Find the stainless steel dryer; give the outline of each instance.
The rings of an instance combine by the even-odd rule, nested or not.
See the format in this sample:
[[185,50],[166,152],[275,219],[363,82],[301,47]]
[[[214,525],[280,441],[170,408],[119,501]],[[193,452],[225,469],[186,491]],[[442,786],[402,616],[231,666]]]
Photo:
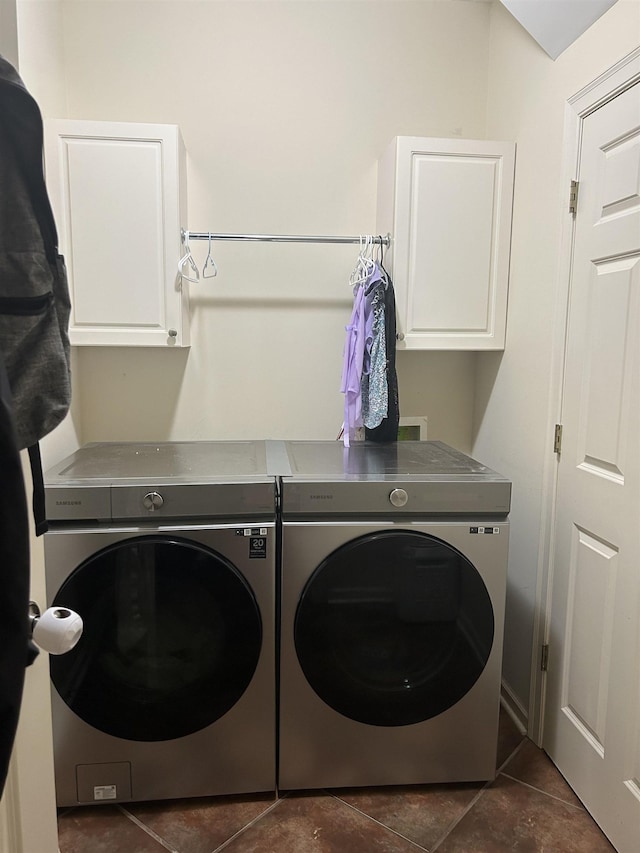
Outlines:
[[63,604],[78,612],[84,620],[84,634],[73,652],[50,659],[57,802],[62,805],[275,790],[275,478],[267,473],[267,443],[247,442],[88,444],[45,474],[45,496],[50,529],[44,538],[48,604]]
[[485,780],[495,777],[511,484],[495,472],[440,442],[356,443],[347,449],[337,442],[287,442],[291,477],[282,477],[281,652],[279,747],[279,787],[285,789]]

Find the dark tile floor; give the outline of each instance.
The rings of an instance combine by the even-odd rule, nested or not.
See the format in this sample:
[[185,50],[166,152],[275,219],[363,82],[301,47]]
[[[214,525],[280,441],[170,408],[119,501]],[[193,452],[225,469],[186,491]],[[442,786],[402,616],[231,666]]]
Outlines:
[[218,853],[358,853],[506,853],[602,853],[614,850],[546,755],[520,733],[504,710],[501,716],[497,779],[489,784],[476,783],[304,792],[284,796],[258,795],[82,807],[61,810],[58,820],[60,853]]

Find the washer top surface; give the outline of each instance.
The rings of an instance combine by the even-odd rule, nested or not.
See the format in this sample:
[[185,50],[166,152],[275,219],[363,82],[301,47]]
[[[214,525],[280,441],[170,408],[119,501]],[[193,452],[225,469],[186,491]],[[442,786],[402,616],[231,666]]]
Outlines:
[[83,446],[45,474],[45,483],[49,485],[125,481],[138,481],[143,484],[153,479],[170,480],[183,483],[233,481],[243,478],[264,479],[268,475],[265,442],[253,441],[222,442],[204,441],[197,442],[123,443],[91,443]]
[[86,444],[44,474],[47,519],[54,521],[83,520],[146,519],[157,521],[162,518],[240,516],[275,514],[275,478],[269,471],[267,441],[197,441],[193,442],[111,442]]
[[365,514],[483,514],[506,515],[510,508],[511,483],[501,475],[467,455],[439,441],[403,441],[392,443],[356,442],[346,449],[339,441],[308,442],[289,441],[285,444],[292,476],[282,478],[283,515],[310,514],[348,515]]

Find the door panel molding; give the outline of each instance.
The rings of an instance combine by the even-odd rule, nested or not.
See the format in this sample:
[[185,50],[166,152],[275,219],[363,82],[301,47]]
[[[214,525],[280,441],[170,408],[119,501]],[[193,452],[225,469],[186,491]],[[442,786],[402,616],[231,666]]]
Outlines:
[[[628,260],[640,252],[640,206],[620,204],[614,216],[602,217],[604,206],[638,194],[640,147],[634,144],[613,168],[606,152],[621,150],[612,143],[637,136],[640,125],[640,49],[626,68],[625,81],[605,78],[613,96],[606,98],[601,87],[590,87],[588,100],[575,99],[567,104],[566,164],[583,188],[576,212],[563,233],[562,274],[557,284],[560,335],[554,342],[559,370],[554,376],[557,410],[549,414],[563,426],[563,443],[549,477],[550,491],[544,494],[549,526],[542,635],[549,650],[547,671],[538,681],[542,698],[539,723],[543,746],[617,849],[635,852],[640,825],[640,807],[633,783],[634,771],[628,755],[637,731],[636,717],[640,703],[640,649],[638,645],[640,586],[637,570],[640,542],[637,537],[637,514],[640,503],[640,452],[635,441],[640,415],[640,397],[634,377],[640,362],[637,327],[640,316],[638,265]],[[597,96],[599,109],[590,108]]]
[[[538,745],[542,743],[545,702],[546,674],[540,669],[540,648],[548,641],[551,589],[553,578],[552,554],[557,478],[559,458],[553,451],[554,425],[561,421],[569,290],[574,234],[574,221],[568,212],[563,219],[554,309],[554,339],[547,425],[548,448],[546,453],[543,487],[543,509],[541,524],[539,574],[532,651],[531,684],[528,729],[529,737]],[[640,81],[640,47],[627,55],[568,99],[565,108],[563,159],[561,186],[568,187],[576,176],[580,150],[581,124],[588,115]],[[559,203],[564,205],[564,195]]]

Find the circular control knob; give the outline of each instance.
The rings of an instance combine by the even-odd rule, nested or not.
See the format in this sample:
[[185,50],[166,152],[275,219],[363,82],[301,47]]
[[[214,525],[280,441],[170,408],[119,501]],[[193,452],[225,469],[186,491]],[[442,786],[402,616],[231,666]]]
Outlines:
[[157,492],[148,492],[143,498],[143,504],[145,508],[152,512],[159,509],[163,506],[164,502],[162,495]]
[[392,490],[389,496],[389,499],[392,505],[399,508],[405,506],[408,501],[408,495],[405,489],[397,488]]

